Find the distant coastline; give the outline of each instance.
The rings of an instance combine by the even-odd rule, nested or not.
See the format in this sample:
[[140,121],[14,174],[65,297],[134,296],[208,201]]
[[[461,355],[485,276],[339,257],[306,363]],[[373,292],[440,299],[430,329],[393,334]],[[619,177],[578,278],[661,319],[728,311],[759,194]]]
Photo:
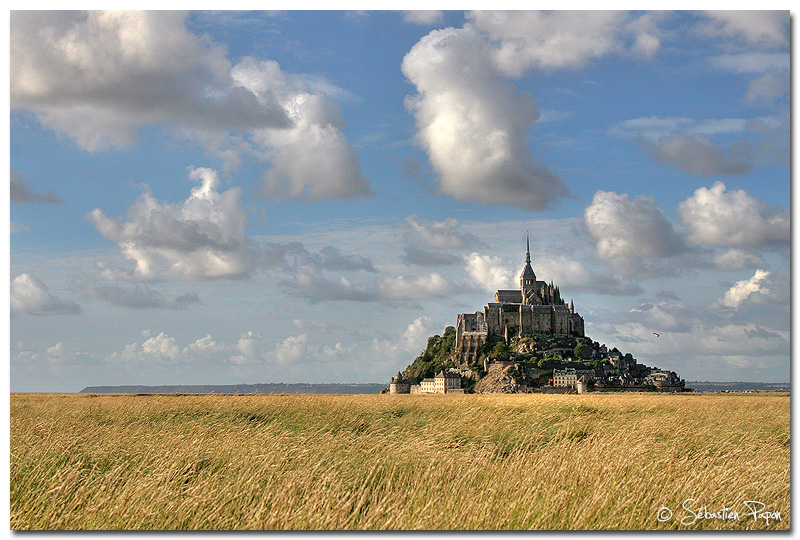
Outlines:
[[762,392],[790,392],[790,383],[772,383],[750,382],[731,382],[687,381],[687,387],[691,387],[696,392],[722,392],[726,391],[735,392],[745,392],[749,391]]
[[[264,383],[262,384],[213,385],[163,385],[157,386],[135,385],[109,386],[90,386],[83,389],[79,393],[168,393],[191,394],[197,393],[234,394],[378,394],[388,385],[379,383],[327,383],[321,384],[299,383]],[[697,381],[687,381],[687,386],[698,392],[744,392],[748,391],[763,392],[790,392],[790,383],[719,382]]]

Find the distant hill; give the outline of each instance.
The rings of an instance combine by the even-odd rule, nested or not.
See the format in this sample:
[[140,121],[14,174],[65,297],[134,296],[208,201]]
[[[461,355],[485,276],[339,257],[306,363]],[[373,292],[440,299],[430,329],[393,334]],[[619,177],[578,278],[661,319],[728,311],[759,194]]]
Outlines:
[[209,385],[175,385],[153,386],[135,385],[113,386],[92,386],[84,388],[80,393],[178,393],[185,394],[204,393],[227,394],[378,394],[388,385],[375,383],[355,384],[346,384],[332,383],[318,384],[296,383],[289,384],[281,383],[266,383],[264,384]]
[[763,392],[790,392],[790,383],[771,383],[749,382],[720,382],[698,381],[687,381],[685,386],[699,392],[725,392],[723,391],[736,392],[752,391]]

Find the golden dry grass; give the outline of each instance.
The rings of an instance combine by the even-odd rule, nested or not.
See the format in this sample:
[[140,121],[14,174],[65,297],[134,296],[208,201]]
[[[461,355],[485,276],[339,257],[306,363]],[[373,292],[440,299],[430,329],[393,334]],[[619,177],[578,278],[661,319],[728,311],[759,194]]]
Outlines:
[[[340,395],[174,396],[11,394],[11,529],[390,529],[789,529],[790,492],[789,395],[577,395],[350,396]],[[683,526],[679,519],[693,515],[680,507],[687,498],[694,513],[704,506],[713,514],[725,507],[740,511],[740,520],[703,519]],[[767,523],[745,514],[744,501],[759,501],[782,516]],[[673,519],[660,523],[656,516],[663,506],[673,511]]]

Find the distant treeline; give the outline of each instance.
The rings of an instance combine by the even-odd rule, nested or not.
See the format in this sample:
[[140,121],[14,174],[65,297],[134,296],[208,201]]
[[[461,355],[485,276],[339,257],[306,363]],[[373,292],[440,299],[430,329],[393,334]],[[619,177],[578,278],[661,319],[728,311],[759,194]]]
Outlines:
[[720,392],[724,391],[739,392],[747,391],[770,392],[790,392],[790,383],[771,383],[749,382],[720,382],[698,381],[686,381],[686,387],[701,392]]
[[296,383],[289,384],[281,383],[266,383],[264,384],[209,385],[172,385],[154,386],[134,385],[112,386],[92,386],[84,388],[80,393],[162,393],[197,394],[215,393],[220,394],[378,394],[388,385],[375,383],[355,384],[346,384],[332,383],[318,384]]

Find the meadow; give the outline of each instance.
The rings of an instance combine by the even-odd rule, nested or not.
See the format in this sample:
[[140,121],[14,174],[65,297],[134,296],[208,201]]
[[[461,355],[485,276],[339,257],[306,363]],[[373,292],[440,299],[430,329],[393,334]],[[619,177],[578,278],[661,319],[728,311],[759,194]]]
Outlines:
[[68,529],[448,529],[469,530],[790,529],[790,400],[788,394],[718,395],[591,394],[583,395],[188,395],[14,394],[10,398],[10,528],[15,530]]

